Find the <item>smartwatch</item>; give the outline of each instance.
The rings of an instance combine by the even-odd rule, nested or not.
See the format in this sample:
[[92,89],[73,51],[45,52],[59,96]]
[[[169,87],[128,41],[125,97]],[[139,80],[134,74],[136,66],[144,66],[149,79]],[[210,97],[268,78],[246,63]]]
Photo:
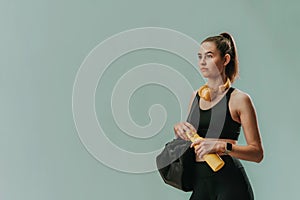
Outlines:
[[225,146],[225,150],[224,152],[227,156],[232,150],[232,144],[227,142]]

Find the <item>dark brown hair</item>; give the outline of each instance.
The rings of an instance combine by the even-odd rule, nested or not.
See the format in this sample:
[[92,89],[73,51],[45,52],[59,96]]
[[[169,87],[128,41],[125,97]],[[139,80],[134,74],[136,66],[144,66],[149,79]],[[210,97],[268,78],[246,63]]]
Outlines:
[[234,82],[235,80],[239,75],[239,69],[238,58],[235,41],[234,40],[232,36],[228,33],[224,32],[217,36],[215,36],[209,37],[202,41],[201,44],[205,42],[213,42],[215,43],[217,48],[220,52],[221,56],[223,57],[227,54],[229,54],[231,59],[230,60],[230,61],[225,68],[225,72],[226,76],[230,79],[231,82]]

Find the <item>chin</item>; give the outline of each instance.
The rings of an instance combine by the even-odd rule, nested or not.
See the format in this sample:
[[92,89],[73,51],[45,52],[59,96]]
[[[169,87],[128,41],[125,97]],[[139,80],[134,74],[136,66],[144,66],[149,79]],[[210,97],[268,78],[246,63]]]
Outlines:
[[209,75],[209,74],[204,72],[204,74],[202,71],[201,75],[202,73],[202,77],[207,78],[211,77]]

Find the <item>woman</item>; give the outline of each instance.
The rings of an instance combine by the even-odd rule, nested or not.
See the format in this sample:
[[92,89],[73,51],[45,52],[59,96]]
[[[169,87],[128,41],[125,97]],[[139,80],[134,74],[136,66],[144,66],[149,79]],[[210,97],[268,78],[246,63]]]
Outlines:
[[[252,188],[242,165],[239,159],[256,162],[260,162],[263,158],[263,149],[254,106],[249,95],[242,91],[230,86],[238,76],[238,60],[235,43],[233,37],[227,33],[221,33],[220,35],[206,38],[201,44],[198,55],[199,59],[199,67],[203,77],[207,78],[207,83],[198,90],[193,92],[189,106],[189,114],[187,122],[181,122],[174,125],[174,131],[176,136],[188,141],[187,133],[191,131],[195,131],[205,139],[196,141],[191,144],[195,151],[195,176],[193,192],[189,200],[207,200],[211,199],[226,200],[243,200],[254,199]],[[217,153],[225,162],[225,166],[214,173],[203,159],[203,156],[209,153]],[[238,138],[242,126],[247,144],[242,146],[237,144]]]

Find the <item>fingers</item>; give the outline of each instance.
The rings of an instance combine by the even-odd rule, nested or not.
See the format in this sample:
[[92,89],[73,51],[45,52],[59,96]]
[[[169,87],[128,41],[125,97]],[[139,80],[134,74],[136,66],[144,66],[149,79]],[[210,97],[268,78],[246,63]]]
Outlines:
[[200,140],[200,144],[195,146],[194,149],[195,153],[197,156],[198,157],[201,159],[202,159],[204,155],[208,154],[209,152],[207,149],[206,145],[203,144],[203,141],[201,145],[201,141]]
[[199,146],[201,147],[196,150],[195,148],[195,153],[198,157],[202,159],[204,155],[208,154],[209,153],[205,147],[203,146]]
[[198,140],[192,143],[191,146],[193,146],[196,155],[201,158],[205,155],[211,153],[217,153],[217,145],[218,141],[215,139],[200,139],[202,140]]
[[184,124],[187,128],[188,127],[189,130],[192,131],[197,132],[193,125],[187,122],[184,122]]
[[180,127],[176,127],[175,129],[175,133],[181,138],[185,140],[189,140],[185,133],[187,130],[184,128]]
[[188,138],[186,133],[190,131],[191,131],[189,127],[184,123],[179,123],[175,125],[174,128],[175,135],[180,137],[181,138],[185,140],[189,140],[189,138]]
[[192,148],[193,147],[197,148],[197,145],[198,147],[201,143],[202,142],[205,140],[199,138],[195,140],[190,146]]

